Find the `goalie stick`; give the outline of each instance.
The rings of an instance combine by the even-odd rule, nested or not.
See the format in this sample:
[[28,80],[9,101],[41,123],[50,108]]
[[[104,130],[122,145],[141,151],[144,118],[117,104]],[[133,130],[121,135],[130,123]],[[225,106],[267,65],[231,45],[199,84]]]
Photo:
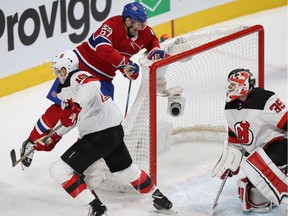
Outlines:
[[222,182],[218,191],[215,199],[211,210],[209,216],[213,216],[216,210],[217,204],[218,206],[218,201],[224,187],[227,180],[229,176],[231,171],[229,169],[225,177]]
[[[33,146],[32,148],[29,149],[21,158],[17,160],[16,155],[15,149],[12,149],[10,153],[10,155],[12,163],[12,167],[14,167],[19,163],[23,161],[27,156],[35,150]],[[62,126],[61,124],[56,127],[56,128],[49,132],[43,140],[44,143],[53,133],[54,133],[59,130]]]

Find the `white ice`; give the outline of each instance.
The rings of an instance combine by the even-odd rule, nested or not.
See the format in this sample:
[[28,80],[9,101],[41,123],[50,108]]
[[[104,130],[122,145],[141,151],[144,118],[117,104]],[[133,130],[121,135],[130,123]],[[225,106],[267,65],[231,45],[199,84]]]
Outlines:
[[[51,104],[45,97],[47,92],[51,85],[51,81],[0,99],[0,111],[1,115],[0,122],[1,131],[0,160],[0,165],[2,172],[0,176],[0,216],[61,216],[65,215],[74,216],[82,215],[82,207],[66,193],[49,175],[49,165],[59,157],[74,141],[77,137],[78,132],[74,131],[64,137],[59,145],[50,153],[36,152],[32,166],[24,171],[18,166],[12,169],[9,153],[12,148],[16,149],[18,158],[20,145],[27,137],[40,115]],[[158,160],[158,186],[174,203],[173,209],[178,212],[178,216],[197,216],[208,215],[221,183],[219,179],[211,177],[211,170],[222,152],[222,143],[198,141],[199,142],[173,144],[169,150],[160,154]],[[232,20],[219,25],[250,24],[261,24],[265,27],[266,40],[265,61],[266,69],[265,82],[266,88],[273,90],[287,103],[287,7],[281,7]],[[160,215],[154,210],[150,198],[137,194],[128,194],[97,191],[101,199],[107,206],[111,216],[147,216]],[[227,216],[236,216],[245,215],[250,216],[265,215],[258,213],[242,213],[237,193],[236,180],[242,176],[241,172],[239,175],[228,179],[219,200],[216,215]],[[128,85],[121,78],[117,78],[114,82],[116,86],[116,101],[124,112]],[[273,216],[285,215],[278,208],[274,208],[271,212],[266,215]]]

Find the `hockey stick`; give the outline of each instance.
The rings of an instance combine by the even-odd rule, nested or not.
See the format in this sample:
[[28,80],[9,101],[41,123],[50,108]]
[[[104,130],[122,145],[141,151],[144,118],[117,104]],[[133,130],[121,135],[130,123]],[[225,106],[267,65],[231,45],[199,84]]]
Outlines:
[[[131,88],[132,84],[132,80],[129,80],[129,83],[127,97],[125,111],[124,118],[126,118],[128,111],[130,96]],[[142,49],[137,53],[130,57],[130,60],[133,62],[139,61],[137,60],[139,59],[141,55],[145,53],[147,49],[145,48]]]
[[126,118],[128,111],[129,101],[130,97],[130,93],[132,84],[132,80],[129,80],[129,85],[128,90],[126,103],[125,112],[124,118]]
[[217,205],[218,205],[218,201],[224,187],[227,180],[229,176],[231,171],[229,169],[226,175],[221,184],[215,199],[211,210],[209,216],[213,216],[214,212],[215,213]]
[[[21,158],[17,160],[16,155],[16,153],[14,149],[11,150],[10,155],[12,163],[12,167],[14,167],[19,163],[23,161],[30,153],[34,152],[34,147],[33,147],[29,149]],[[59,125],[54,129],[49,132],[43,140],[44,143],[48,138],[62,127],[62,124]]]

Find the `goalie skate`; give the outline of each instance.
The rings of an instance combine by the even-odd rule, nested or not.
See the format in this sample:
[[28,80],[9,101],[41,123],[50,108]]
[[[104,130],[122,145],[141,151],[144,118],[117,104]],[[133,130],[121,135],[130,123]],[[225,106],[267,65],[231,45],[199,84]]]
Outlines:
[[[33,145],[29,140],[29,137],[28,139],[24,141],[20,150],[20,153],[21,157],[30,149],[34,146]],[[33,151],[32,153],[31,153],[24,159],[23,160],[21,163],[22,163],[22,169],[23,167],[23,166],[28,167],[31,165],[34,153]]]

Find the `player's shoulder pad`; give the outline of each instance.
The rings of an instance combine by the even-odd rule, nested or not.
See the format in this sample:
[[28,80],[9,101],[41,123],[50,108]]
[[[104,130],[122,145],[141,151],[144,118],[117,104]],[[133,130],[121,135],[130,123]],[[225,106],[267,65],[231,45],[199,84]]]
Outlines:
[[275,95],[275,93],[271,91],[267,90],[266,90],[262,88],[256,87],[258,88],[254,88],[252,91],[252,92],[251,96],[255,98],[255,97],[261,100],[264,100],[265,102],[273,95]]
[[89,72],[79,70],[77,71],[75,72],[77,73],[73,73],[71,79],[70,78],[71,85],[83,85],[88,83],[92,81],[98,81],[100,80],[89,73]]
[[275,95],[275,93],[271,91],[263,89],[264,88],[254,88],[249,94],[247,99],[248,103],[246,104],[244,104],[243,108],[254,109],[258,109],[263,110],[267,101],[268,101],[271,96]]
[[258,88],[254,88],[251,92],[250,91],[247,98],[245,102],[244,103],[237,99],[233,101],[226,103],[225,108],[225,110],[232,109],[238,109],[239,107],[239,103],[241,103],[241,109],[254,109],[263,110],[266,104],[266,103],[275,93],[271,91],[260,88],[256,87]]

